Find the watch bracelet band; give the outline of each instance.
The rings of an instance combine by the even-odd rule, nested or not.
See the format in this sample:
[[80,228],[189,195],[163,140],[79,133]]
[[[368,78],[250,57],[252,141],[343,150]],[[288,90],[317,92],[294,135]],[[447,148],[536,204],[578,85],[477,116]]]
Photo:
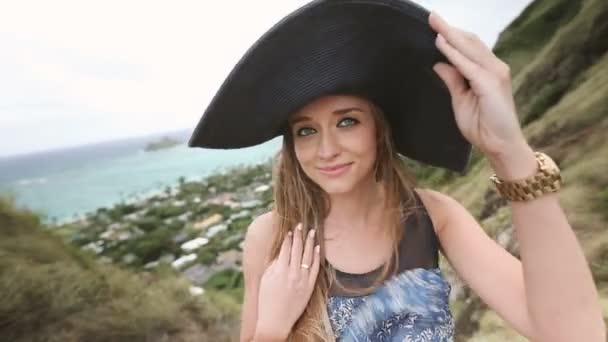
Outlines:
[[544,167],[544,155],[538,152],[534,152],[539,166],[535,175],[525,179],[514,181],[506,181],[500,180],[494,173],[490,178],[494,183],[500,195],[510,201],[528,201],[542,196],[548,193],[556,192],[561,188],[562,180],[560,172],[552,172]]

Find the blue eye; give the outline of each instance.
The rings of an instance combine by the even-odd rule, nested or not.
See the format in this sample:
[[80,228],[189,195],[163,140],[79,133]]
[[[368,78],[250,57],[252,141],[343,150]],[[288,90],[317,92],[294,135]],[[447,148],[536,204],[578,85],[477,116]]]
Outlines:
[[314,131],[314,129],[308,127],[304,127],[302,128],[298,130],[297,129],[296,135],[299,136],[306,136],[310,134],[312,133],[306,134],[302,134],[303,130],[304,132],[308,130]]
[[[353,118],[351,118],[347,117],[339,121],[338,126],[339,127],[346,127],[355,125],[359,123],[359,121]],[[298,129],[295,134],[296,136],[303,137],[307,136],[316,132],[316,130],[310,127],[303,127],[299,129]]]
[[359,122],[355,119],[351,118],[345,118],[339,122],[339,126],[345,126],[341,124],[345,122],[351,122],[350,124],[346,124],[346,126],[351,126],[356,124]]

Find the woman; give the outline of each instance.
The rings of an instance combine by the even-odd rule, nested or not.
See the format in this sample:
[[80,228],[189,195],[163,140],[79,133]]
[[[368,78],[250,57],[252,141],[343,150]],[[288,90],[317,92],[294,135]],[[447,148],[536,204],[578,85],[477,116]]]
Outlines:
[[605,341],[606,335],[596,289],[584,256],[558,202],[558,186],[521,197],[510,194],[505,187],[518,190],[516,180],[559,174],[555,167],[544,170],[544,164],[551,166],[549,157],[535,154],[524,138],[516,116],[508,66],[500,60],[475,36],[449,25],[433,12],[428,18],[428,24],[437,33],[436,46],[448,60],[433,65],[433,70],[448,88],[457,127],[466,140],[482,151],[494,170],[500,193],[509,200],[520,248],[521,262],[488,237],[472,216],[455,200],[440,192],[416,188],[397,153],[394,123],[388,121],[383,107],[369,98],[344,92],[318,96],[290,114],[282,125],[283,145],[275,165],[274,178],[275,208],[252,221],[245,238],[243,264],[245,287],[241,332],[241,341],[331,341],[450,341],[453,335],[453,324],[448,305],[449,287],[437,265],[437,250],[441,251],[459,275],[485,303],[521,334],[535,341]]

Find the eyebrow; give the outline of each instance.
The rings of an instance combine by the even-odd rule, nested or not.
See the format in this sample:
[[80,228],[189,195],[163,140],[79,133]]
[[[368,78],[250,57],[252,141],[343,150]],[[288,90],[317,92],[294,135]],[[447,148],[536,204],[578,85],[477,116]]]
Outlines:
[[[352,111],[358,111],[363,112],[363,110],[357,107],[346,107],[348,108],[344,108],[336,110],[331,113],[334,115],[343,115]],[[311,118],[307,116],[302,115],[290,120],[289,119],[289,124],[293,125],[299,122],[303,121],[307,121],[311,120]]]

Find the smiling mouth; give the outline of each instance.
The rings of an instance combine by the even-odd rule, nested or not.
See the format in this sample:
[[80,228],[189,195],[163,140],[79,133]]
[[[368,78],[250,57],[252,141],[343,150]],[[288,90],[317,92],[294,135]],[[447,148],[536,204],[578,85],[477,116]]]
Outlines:
[[318,168],[319,171],[323,174],[331,176],[337,176],[342,174],[348,170],[353,163],[352,162],[350,163],[342,164],[330,167],[322,168]]
[[339,169],[343,167],[352,164],[350,163],[343,163],[345,164],[340,164],[333,166],[329,167],[319,168],[320,170],[325,171],[331,171]]

